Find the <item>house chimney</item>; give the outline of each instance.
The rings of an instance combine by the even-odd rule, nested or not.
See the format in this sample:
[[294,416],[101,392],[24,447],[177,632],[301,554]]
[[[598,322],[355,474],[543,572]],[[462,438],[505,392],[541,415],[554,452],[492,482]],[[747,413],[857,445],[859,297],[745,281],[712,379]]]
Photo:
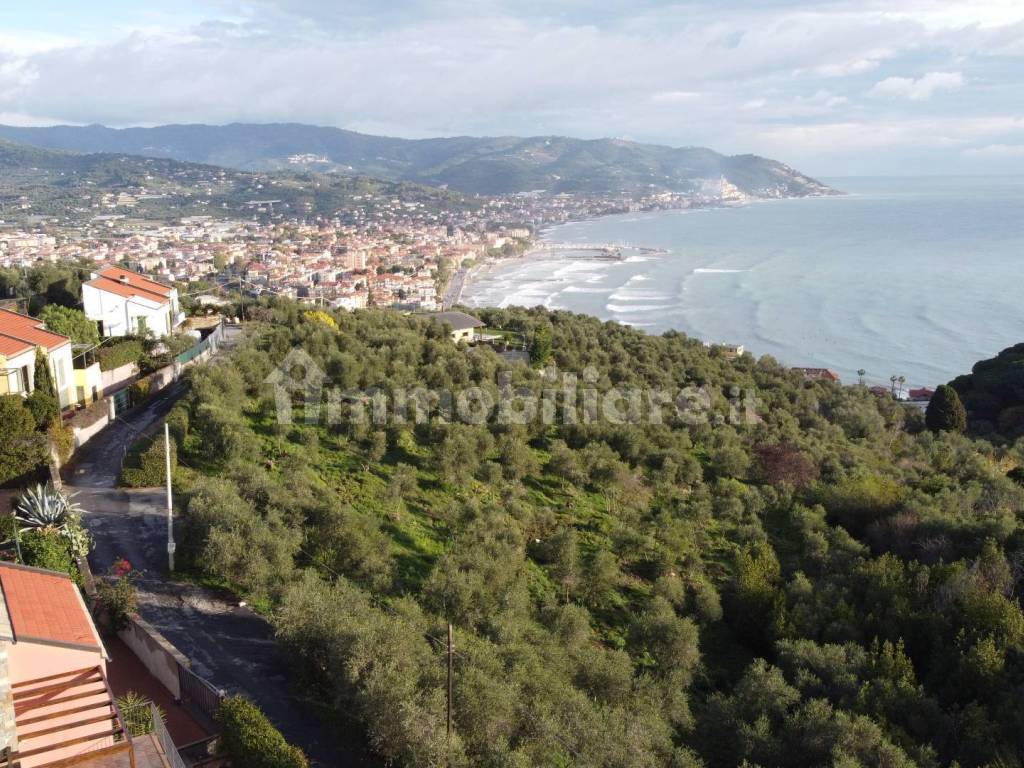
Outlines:
[[129,283],[129,279],[127,275],[122,273],[119,277],[119,282],[124,285],[128,285]]

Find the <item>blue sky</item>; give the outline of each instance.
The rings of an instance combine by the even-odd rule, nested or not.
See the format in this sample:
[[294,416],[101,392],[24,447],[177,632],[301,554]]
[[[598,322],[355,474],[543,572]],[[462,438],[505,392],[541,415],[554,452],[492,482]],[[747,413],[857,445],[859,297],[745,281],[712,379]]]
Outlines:
[[9,4],[0,18],[0,122],[24,124],[97,123],[119,126],[177,122],[298,121],[408,137],[465,134],[564,134],[587,138],[609,136],[676,145],[705,145],[730,153],[752,152],[772,156],[816,175],[1024,172],[1024,0],[829,0],[825,3],[794,0],[662,2],[658,0],[397,0],[177,0],[41,1]]

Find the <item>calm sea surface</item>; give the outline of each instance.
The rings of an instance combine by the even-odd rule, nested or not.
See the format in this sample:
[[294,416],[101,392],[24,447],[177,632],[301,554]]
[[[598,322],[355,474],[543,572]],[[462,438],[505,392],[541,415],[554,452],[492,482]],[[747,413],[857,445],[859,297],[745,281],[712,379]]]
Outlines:
[[969,370],[974,362],[1024,339],[1024,178],[831,179],[830,184],[850,194],[843,197],[772,201],[725,209],[622,215],[558,226],[546,234],[548,241],[588,243],[611,242],[665,249],[668,253],[653,255],[627,251],[624,261],[541,256],[497,267],[469,287],[462,300],[476,306],[541,305],[591,314],[656,333],[675,328],[702,340],[743,344],[756,355],[771,354],[787,365],[834,368],[847,382],[855,381],[857,368],[866,369],[868,381],[888,383],[890,375],[906,375],[909,385],[935,385]]

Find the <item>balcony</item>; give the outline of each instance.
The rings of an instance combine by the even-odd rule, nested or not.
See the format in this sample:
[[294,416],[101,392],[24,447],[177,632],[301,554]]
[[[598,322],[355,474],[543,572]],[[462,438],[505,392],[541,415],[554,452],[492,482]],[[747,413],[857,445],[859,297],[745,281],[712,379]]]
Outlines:
[[12,692],[18,749],[6,757],[5,765],[23,768],[44,768],[51,766],[103,765],[116,766],[123,757],[128,766],[136,767],[131,736],[125,727],[101,666],[96,666],[41,677],[12,684]]

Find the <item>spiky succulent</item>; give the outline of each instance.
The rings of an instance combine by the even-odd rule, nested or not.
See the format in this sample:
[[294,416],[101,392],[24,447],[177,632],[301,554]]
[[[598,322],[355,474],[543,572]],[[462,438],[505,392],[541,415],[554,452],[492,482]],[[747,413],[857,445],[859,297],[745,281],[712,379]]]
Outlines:
[[39,484],[25,491],[15,508],[16,518],[24,527],[43,530],[53,530],[65,532],[71,515],[79,515],[83,511],[80,505],[72,500],[75,494],[67,495],[55,489],[50,482],[45,485]]

